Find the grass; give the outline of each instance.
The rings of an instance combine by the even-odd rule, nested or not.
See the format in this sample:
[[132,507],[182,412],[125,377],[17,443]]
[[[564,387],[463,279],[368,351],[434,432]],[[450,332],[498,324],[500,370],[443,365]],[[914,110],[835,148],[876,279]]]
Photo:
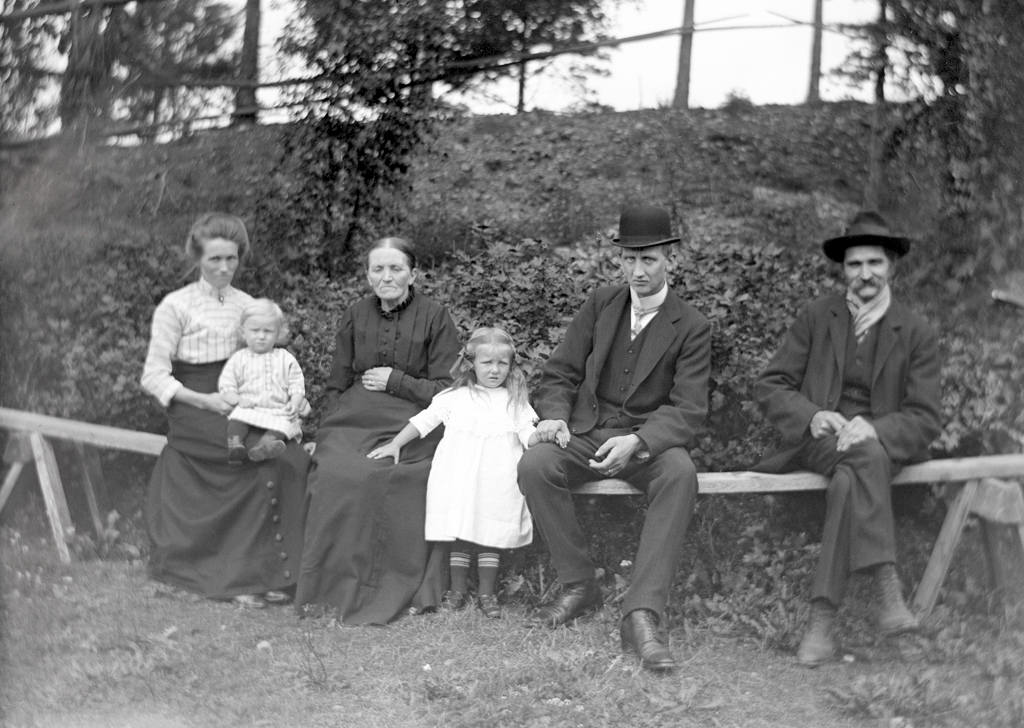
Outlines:
[[528,626],[526,606],[507,604],[502,621],[487,620],[476,610],[404,618],[388,628],[350,628],[325,620],[300,620],[287,608],[248,611],[174,591],[148,580],[140,561],[82,561],[60,566],[44,536],[27,538],[9,527],[0,531],[6,625],[4,636],[6,661],[2,692],[5,725],[28,728],[47,726],[359,726],[374,727],[425,726],[789,726],[797,716],[801,725],[858,725],[830,709],[822,687],[829,682],[828,670],[810,674],[795,667],[790,656],[689,624],[675,624],[672,644],[683,665],[676,675],[663,677],[642,672],[634,658],[619,651],[616,613],[609,607],[572,628],[552,630]]
[[346,627],[325,619],[299,620],[287,606],[251,612],[175,590],[148,580],[137,549],[110,548],[122,558],[99,560],[83,547],[72,565],[58,563],[39,510],[32,502],[0,531],[0,591],[3,625],[0,725],[13,727],[198,728],[209,726],[358,726],[362,728],[548,726],[722,726],[985,726],[1007,728],[1024,724],[1024,608],[1005,608],[965,577],[981,556],[970,538],[959,548],[944,600],[917,637],[882,640],[872,629],[870,580],[855,578],[840,619],[841,660],[812,671],[796,666],[792,653],[806,611],[803,599],[787,592],[805,580],[814,555],[801,537],[773,543],[759,530],[743,564],[719,592],[703,598],[682,583],[673,601],[684,613],[672,626],[673,649],[682,667],[669,677],[649,674],[619,649],[617,607],[609,606],[570,628],[551,630],[529,626],[528,588],[506,604],[502,621],[487,620],[476,610],[407,617],[386,628]]

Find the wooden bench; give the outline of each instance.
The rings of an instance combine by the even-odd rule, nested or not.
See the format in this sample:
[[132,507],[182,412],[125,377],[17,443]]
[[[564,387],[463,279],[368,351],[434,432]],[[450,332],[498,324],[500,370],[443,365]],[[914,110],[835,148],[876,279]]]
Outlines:
[[[1005,478],[1024,480],[1024,454],[937,460],[904,468],[894,481],[894,485],[944,483],[958,490],[952,500],[929,561],[912,601],[915,611],[926,615],[933,607],[969,514],[981,517],[986,547],[997,583],[1002,576],[988,524],[1013,524],[1024,546],[1024,496],[1019,485]],[[69,420],[0,407],[0,426],[14,432],[3,459],[11,464],[0,491],[1,510],[26,462],[35,463],[55,543],[62,561],[71,561],[65,539],[73,530],[54,453],[47,438],[74,441],[85,466],[84,488],[96,531],[102,530],[93,484],[97,466],[89,463],[90,448],[103,447],[157,456],[167,442],[164,436]],[[698,473],[699,493],[707,495],[738,494],[759,494],[822,490],[828,485],[824,476],[803,472],[779,475],[750,472]],[[578,495],[637,495],[641,493],[623,480],[608,479],[589,482],[573,492]]]
[[71,562],[67,542],[74,530],[55,454],[48,438],[73,442],[82,464],[84,489],[92,523],[98,537],[102,537],[104,528],[95,489],[102,486],[102,474],[95,446],[157,456],[166,444],[166,436],[64,419],[0,407],[0,426],[14,433],[8,441],[3,457],[9,468],[0,487],[0,512],[6,503],[25,465],[34,461],[50,528],[60,560],[64,563]]
[[[1024,480],[1024,453],[935,460],[904,468],[894,480],[893,485],[945,483],[956,489],[924,573],[912,599],[912,607],[921,616],[927,615],[933,608],[969,514],[982,518],[982,532],[992,574],[998,587],[1007,583],[1004,566],[996,554],[995,525],[1014,525],[1024,549],[1024,498],[1020,485],[1004,478]],[[757,494],[825,490],[828,482],[825,477],[807,472],[777,474],[740,471],[698,473],[699,494]],[[590,481],[572,492],[576,495],[642,495],[626,481],[617,479]]]

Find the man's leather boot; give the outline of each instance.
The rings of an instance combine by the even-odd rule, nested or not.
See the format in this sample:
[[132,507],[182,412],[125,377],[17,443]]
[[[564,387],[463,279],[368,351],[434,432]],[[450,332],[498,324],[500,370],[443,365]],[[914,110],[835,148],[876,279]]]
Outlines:
[[833,623],[837,612],[836,607],[825,599],[816,599],[811,602],[811,612],[809,625],[803,636],[798,649],[797,657],[800,664],[810,667],[815,667],[834,658],[836,651],[836,645],[831,635]]
[[875,579],[878,592],[879,604],[877,619],[878,628],[884,635],[895,635],[907,632],[916,631],[919,627],[918,620],[908,609],[903,599],[901,585],[897,572],[893,563],[885,563],[878,566],[875,571]]

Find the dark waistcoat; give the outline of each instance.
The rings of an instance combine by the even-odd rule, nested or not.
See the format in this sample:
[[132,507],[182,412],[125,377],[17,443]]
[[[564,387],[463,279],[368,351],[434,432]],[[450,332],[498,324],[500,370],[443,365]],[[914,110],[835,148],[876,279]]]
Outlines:
[[862,341],[858,344],[851,325],[848,331],[845,352],[842,387],[838,410],[847,420],[860,415],[871,416],[871,378],[877,344],[878,324],[870,328]]
[[597,423],[599,427],[629,427],[640,421],[623,413],[622,406],[633,382],[636,371],[636,363],[651,326],[647,325],[635,339],[630,340],[630,310],[627,306],[619,318],[617,328],[605,366],[601,371],[596,392],[598,403],[598,412]]

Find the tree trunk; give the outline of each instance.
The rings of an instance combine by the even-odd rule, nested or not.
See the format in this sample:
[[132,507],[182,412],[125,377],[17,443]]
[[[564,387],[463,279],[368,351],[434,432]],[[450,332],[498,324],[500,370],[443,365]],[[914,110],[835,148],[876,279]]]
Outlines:
[[876,48],[876,57],[872,132],[869,150],[869,161],[868,178],[864,195],[864,208],[879,209],[883,176],[883,144],[885,99],[884,86],[886,76],[888,39],[886,27],[888,0],[879,0],[879,13],[875,38]]
[[677,70],[677,78],[673,103],[673,109],[688,109],[688,103],[693,34],[695,0],[684,0],[683,24],[680,41],[680,46]]
[[879,32],[877,38],[874,95],[875,104],[884,104],[885,100],[884,88],[888,63],[887,55],[888,43],[888,34],[886,29],[888,0],[879,0],[879,14],[878,18]]
[[814,0],[814,18],[809,83],[806,104],[812,106],[820,103],[819,84],[821,73],[821,67],[823,20],[823,0]]
[[518,114],[525,112],[525,94],[527,70],[527,65],[525,61],[518,63],[518,88],[516,112]]
[[[238,72],[239,79],[257,83],[259,76],[259,43],[261,12],[260,0],[246,0],[246,9],[242,48]],[[253,124],[257,123],[256,98],[256,86],[241,87],[236,91],[233,124]]]
[[98,130],[90,122],[103,120],[108,106],[108,95],[110,60],[104,36],[104,10],[100,2],[79,2],[71,6],[68,30],[59,49],[67,52],[67,65],[61,84],[59,99],[59,112],[62,131],[76,130],[90,135]]

